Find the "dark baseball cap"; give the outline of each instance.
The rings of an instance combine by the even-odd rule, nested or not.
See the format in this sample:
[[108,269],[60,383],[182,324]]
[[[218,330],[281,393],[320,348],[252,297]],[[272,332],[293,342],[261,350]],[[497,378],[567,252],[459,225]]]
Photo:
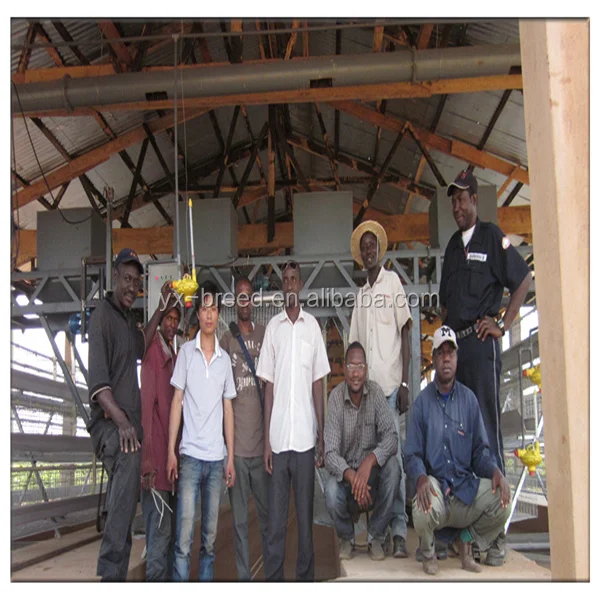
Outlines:
[[136,252],[130,248],[123,248],[118,254],[114,262],[114,266],[115,268],[122,264],[134,262],[139,269],[141,274],[143,271],[143,267]]
[[455,187],[461,190],[471,188],[473,193],[477,193],[478,189],[478,185],[477,180],[470,170],[466,169],[460,172],[456,177],[453,183],[449,184],[447,190],[447,194],[449,197],[452,193],[452,188]]

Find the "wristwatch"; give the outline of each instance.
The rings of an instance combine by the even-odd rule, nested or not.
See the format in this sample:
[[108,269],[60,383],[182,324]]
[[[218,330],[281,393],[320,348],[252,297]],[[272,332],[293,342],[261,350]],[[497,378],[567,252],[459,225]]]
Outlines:
[[506,331],[505,330],[505,326],[504,322],[502,318],[498,318],[496,321],[496,322],[498,326],[501,330],[502,331],[502,335],[505,335]]
[[409,387],[409,386],[407,382],[403,381],[400,385],[402,387],[407,389],[408,391]]

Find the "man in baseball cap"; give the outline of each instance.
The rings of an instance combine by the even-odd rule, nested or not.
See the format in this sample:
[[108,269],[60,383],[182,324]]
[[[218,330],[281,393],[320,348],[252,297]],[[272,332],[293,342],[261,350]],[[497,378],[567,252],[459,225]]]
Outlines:
[[114,267],[117,268],[120,264],[135,263],[141,273],[143,273],[143,267],[135,250],[128,248],[123,248],[118,254],[114,262]]
[[[491,450],[501,471],[504,472],[504,457],[501,427],[501,409],[499,396],[501,364],[500,339],[510,327],[526,297],[532,278],[532,273],[523,258],[511,244],[510,240],[494,223],[481,221],[478,217],[478,182],[471,170],[467,169],[460,172],[449,186],[447,192],[451,199],[453,213],[458,229],[450,239],[445,250],[439,293],[442,323],[455,330],[458,347],[458,363],[456,379],[473,391],[479,403]],[[505,535],[502,531],[485,558],[488,566],[500,566],[504,563],[506,543]],[[504,314],[499,313],[505,288],[509,289],[510,299]]]
[[510,512],[510,489],[489,447],[488,439],[477,399],[471,390],[456,380],[458,349],[455,332],[449,326],[443,326],[434,332],[433,355],[435,379],[419,394],[414,403],[407,432],[406,455],[406,468],[417,489],[412,512],[414,527],[420,538],[420,550],[423,557],[423,569],[426,574],[434,575],[439,571],[435,549],[435,534],[448,543],[456,543],[464,570],[480,573],[481,567],[475,562],[471,543],[476,543],[481,551],[487,551],[502,531]]

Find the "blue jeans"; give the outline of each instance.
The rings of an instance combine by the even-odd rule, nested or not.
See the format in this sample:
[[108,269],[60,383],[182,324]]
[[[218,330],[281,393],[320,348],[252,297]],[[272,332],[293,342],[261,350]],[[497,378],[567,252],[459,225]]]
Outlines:
[[[373,512],[369,522],[368,532],[370,539],[384,541],[386,530],[390,521],[393,504],[396,499],[400,473],[400,469],[396,457],[392,455],[382,467],[376,466],[372,468],[369,480],[373,502]],[[325,496],[327,508],[334,522],[337,535],[339,539],[348,540],[354,540],[354,527],[352,517],[352,512],[361,512],[353,498],[350,484],[344,480],[338,482],[335,476],[330,475],[326,481]]]
[[175,552],[173,574],[173,581],[189,581],[190,563],[196,509],[199,493],[201,504],[201,546],[199,564],[199,581],[213,581],[214,547],[218,522],[220,499],[224,474],[223,460],[215,461],[205,461],[181,454],[180,459],[177,500]]
[[[159,490],[154,490],[172,510],[173,514],[161,502],[158,498],[154,498],[152,493],[142,489],[141,494],[141,502],[145,524],[146,538],[146,581],[170,581],[172,577],[176,507],[177,500],[175,495],[170,492]],[[159,510],[163,512],[162,519]]]
[[406,540],[407,534],[407,520],[405,504],[406,494],[406,481],[402,448],[402,443],[400,431],[399,420],[400,416],[396,408],[396,399],[400,388],[396,388],[388,398],[387,396],[388,404],[393,414],[396,431],[398,435],[398,448],[396,457],[400,466],[401,474],[398,496],[394,502],[392,510],[392,516],[390,524],[392,531],[392,536],[398,535],[402,537]]

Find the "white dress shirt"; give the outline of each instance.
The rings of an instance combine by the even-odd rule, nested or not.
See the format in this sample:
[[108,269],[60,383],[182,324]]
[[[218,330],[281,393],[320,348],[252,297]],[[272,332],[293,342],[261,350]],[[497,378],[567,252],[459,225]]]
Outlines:
[[313,316],[301,309],[295,324],[291,322],[285,310],[271,319],[267,327],[259,359],[257,374],[261,379],[274,384],[274,398],[269,431],[271,448],[274,453],[289,451],[304,452],[316,445],[317,424],[312,393],[312,384],[329,373],[330,368],[325,345],[318,322]]
[[368,378],[378,383],[382,388],[386,396],[390,396],[402,381],[401,338],[401,329],[411,318],[410,310],[404,290],[399,277],[395,272],[388,271],[382,267],[373,286],[368,281],[358,292],[352,316],[349,338],[349,343],[359,341],[365,350],[369,373]]

